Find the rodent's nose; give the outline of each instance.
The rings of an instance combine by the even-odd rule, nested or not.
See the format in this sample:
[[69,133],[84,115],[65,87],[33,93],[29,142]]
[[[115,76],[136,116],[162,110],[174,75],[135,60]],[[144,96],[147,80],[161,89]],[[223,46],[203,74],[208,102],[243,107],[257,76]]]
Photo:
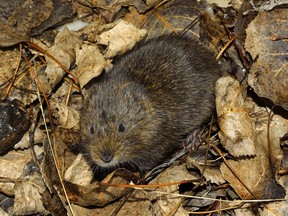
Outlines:
[[111,162],[113,158],[113,154],[109,151],[104,151],[106,152],[102,152],[102,154],[100,156],[101,160],[106,163],[107,163]]

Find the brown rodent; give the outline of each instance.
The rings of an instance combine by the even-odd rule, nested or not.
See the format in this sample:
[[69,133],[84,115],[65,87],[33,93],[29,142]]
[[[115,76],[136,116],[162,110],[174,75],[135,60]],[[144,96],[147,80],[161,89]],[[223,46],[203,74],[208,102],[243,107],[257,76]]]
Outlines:
[[207,121],[214,112],[214,84],[220,75],[219,67],[212,53],[205,47],[196,42],[189,39],[171,35],[166,35],[146,41],[142,41],[131,50],[116,59],[112,70],[101,75],[87,90],[81,112],[81,121],[80,125],[81,135],[81,145],[82,151],[86,158],[99,169],[112,170],[118,167],[127,167],[132,170],[145,171],[151,169],[165,160],[180,147],[187,134]]

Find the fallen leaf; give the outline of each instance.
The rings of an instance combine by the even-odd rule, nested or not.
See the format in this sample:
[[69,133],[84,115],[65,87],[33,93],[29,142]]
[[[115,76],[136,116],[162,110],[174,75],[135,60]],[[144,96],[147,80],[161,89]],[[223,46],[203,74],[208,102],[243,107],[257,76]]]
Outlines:
[[276,7],[279,6],[284,5],[288,3],[288,0],[279,0],[281,1],[275,0],[265,0],[261,1],[250,1],[250,3],[253,7],[255,11],[271,10]]
[[57,101],[51,101],[50,103],[51,109],[53,113],[53,117],[57,118],[59,126],[65,128],[72,128],[76,126],[79,122],[79,118],[80,119],[78,111],[73,108],[68,106],[63,103],[57,103]]
[[139,41],[145,36],[146,32],[146,30],[137,28],[131,24],[123,20],[121,20],[117,22],[117,24],[112,29],[103,33],[99,36],[99,43],[108,46],[106,50],[105,55],[106,58],[110,58],[115,56],[121,54],[130,49]]
[[79,154],[68,169],[65,171],[64,178],[67,181],[71,182],[71,183],[83,186],[88,186],[92,183],[91,182],[93,179],[94,174],[91,169],[90,166],[80,153]]
[[288,92],[283,90],[288,88],[288,65],[287,61],[288,55],[288,44],[286,39],[288,34],[288,10],[280,9],[276,9],[270,12],[260,11],[258,15],[249,25],[246,31],[247,33],[247,37],[245,43],[245,47],[256,61],[253,65],[248,76],[248,83],[260,97],[265,97],[271,100],[277,105],[281,106],[286,109],[288,109]]
[[230,0],[207,0],[207,3],[210,4],[215,4],[220,7],[227,8],[229,6],[230,2]]
[[[46,51],[64,65],[68,69],[75,60],[75,49],[80,46],[81,46],[82,42],[76,34],[68,31],[68,29],[64,29],[64,30],[58,33],[55,39],[55,44]],[[46,92],[50,92],[63,78],[66,73],[54,60],[48,57],[46,58],[47,66],[43,72],[39,74],[39,79],[44,88]]]
[[[280,198],[283,198],[285,194],[284,188],[277,183],[276,173],[277,173],[280,167],[280,163],[283,156],[280,147],[280,139],[288,130],[288,120],[283,118],[280,116],[272,114],[272,119],[268,119],[269,114],[265,108],[260,108],[251,100],[246,100],[246,104],[249,104],[249,111],[257,110],[257,115],[254,115],[253,123],[253,129],[256,134],[256,157],[237,160],[227,160],[227,164],[223,163],[221,166],[221,171],[223,176],[231,185],[242,199]],[[249,114],[253,117],[253,112]],[[263,121],[263,117],[265,117],[265,121]],[[231,168],[234,173],[231,172],[230,168]],[[268,131],[268,126],[269,124],[269,134]],[[249,191],[246,189],[249,188]]]
[[41,173],[33,172],[33,174],[29,174],[25,179],[24,181],[17,181],[15,184],[14,188],[15,198],[14,203],[13,214],[18,215],[44,214],[46,211],[43,205],[41,193],[45,192],[45,188],[46,188],[40,174]]
[[[181,204],[183,201],[181,197],[174,196],[170,196],[168,195],[170,193],[174,194],[178,194],[179,192],[179,186],[177,185],[171,185],[173,186],[168,186],[160,187],[160,188],[156,190],[155,195],[151,194],[153,198],[157,200],[151,206],[155,215],[169,215],[173,214],[178,215],[188,215],[188,213],[182,208]],[[187,170],[186,166],[184,165],[180,165],[178,166],[174,166],[170,167],[161,173],[154,179],[149,183],[152,184],[159,184],[159,185],[171,182],[176,182],[188,180],[196,180],[196,177],[190,174]],[[157,191],[168,193],[168,194],[167,195],[163,195],[161,193],[157,196]]]
[[254,131],[252,125],[252,120],[245,105],[243,97],[241,92],[240,85],[238,81],[230,77],[222,77],[217,81],[216,86],[216,106],[219,128],[220,126],[219,136],[222,145],[234,156],[255,155],[256,153],[256,139]]
[[76,60],[77,68],[73,71],[78,77],[81,89],[86,84],[93,78],[99,76],[103,70],[103,69],[109,65],[111,61],[109,60],[105,60],[98,47],[96,46],[88,45],[84,44],[80,47],[76,48]]
[[14,195],[14,181],[10,181],[9,180],[18,179],[20,178],[26,165],[31,158],[30,151],[20,152],[10,151],[10,152],[0,158],[0,174],[1,178],[6,179],[9,181],[6,182],[1,182],[0,185],[0,191],[5,194],[12,196]]

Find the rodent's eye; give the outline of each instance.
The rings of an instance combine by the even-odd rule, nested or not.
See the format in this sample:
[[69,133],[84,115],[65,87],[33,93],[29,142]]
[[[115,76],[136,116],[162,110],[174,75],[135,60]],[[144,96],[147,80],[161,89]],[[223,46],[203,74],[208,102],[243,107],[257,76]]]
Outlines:
[[93,125],[90,129],[90,133],[92,134],[96,133],[95,132]]
[[118,127],[119,132],[124,132],[125,130],[125,126],[121,123],[120,125],[119,123],[119,129]]

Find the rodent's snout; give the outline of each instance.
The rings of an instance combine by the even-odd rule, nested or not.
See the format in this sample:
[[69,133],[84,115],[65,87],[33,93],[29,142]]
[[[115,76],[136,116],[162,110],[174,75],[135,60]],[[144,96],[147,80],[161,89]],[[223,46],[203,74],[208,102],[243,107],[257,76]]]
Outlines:
[[103,151],[102,153],[101,151],[100,158],[104,163],[108,163],[112,161],[114,156],[112,152],[110,151]]

